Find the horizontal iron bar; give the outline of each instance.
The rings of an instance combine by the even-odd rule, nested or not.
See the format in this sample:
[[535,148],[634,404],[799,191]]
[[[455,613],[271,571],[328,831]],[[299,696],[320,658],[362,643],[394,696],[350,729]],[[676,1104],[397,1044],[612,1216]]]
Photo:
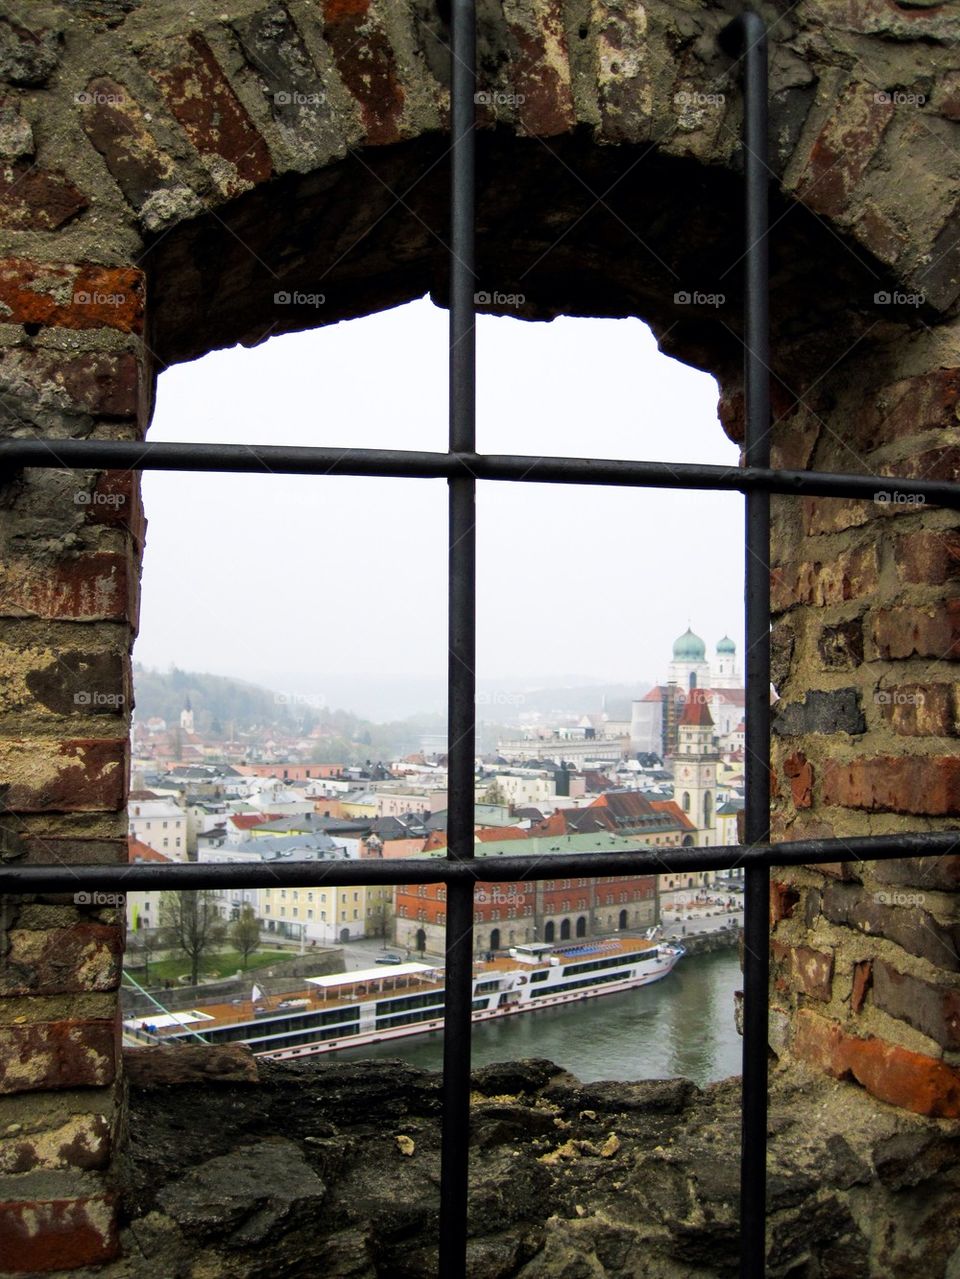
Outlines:
[[945,507],[960,507],[960,484],[898,477],[627,460],[375,449],[346,449],[300,446],[43,439],[29,438],[0,441],[0,475],[22,468],[163,470],[272,474],[338,475],[428,478],[472,477],[481,480],[747,492],[764,491],[793,494],[874,499],[894,505],[917,497]]
[[960,830],[844,839],[819,839],[750,847],[739,845],[589,853],[566,853],[483,857],[467,861],[442,858],[365,859],[324,862],[296,861],[279,865],[224,863],[171,863],[167,865],[0,865],[0,894],[88,891],[114,892],[239,887],[349,886],[371,884],[437,883],[470,880],[483,883],[631,874],[655,874],[844,861],[864,861],[952,854],[960,848]]

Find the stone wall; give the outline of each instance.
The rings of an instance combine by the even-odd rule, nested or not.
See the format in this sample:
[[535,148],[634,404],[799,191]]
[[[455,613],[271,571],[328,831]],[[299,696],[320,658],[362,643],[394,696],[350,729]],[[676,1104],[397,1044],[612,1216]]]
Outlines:
[[[0,21],[0,411],[5,435],[138,439],[147,431],[156,371],[216,347],[340,320],[446,288],[447,6],[422,0],[200,0],[188,7],[159,0],[9,2]],[[775,455],[781,464],[875,470],[886,503],[778,503],[773,557],[780,714],[775,777],[777,837],[951,826],[957,815],[953,662],[959,652],[954,517],[897,502],[895,474],[957,476],[956,444],[960,22],[952,7],[919,0],[803,0],[760,5],[771,27]],[[740,98],[735,71],[714,38],[737,4],[692,0],[626,5],[610,0],[482,0],[480,51],[478,288],[526,297],[520,315],[642,315],[668,351],[718,375],[724,426],[736,438],[740,424]],[[135,475],[34,470],[6,477],[0,498],[0,763],[2,856],[48,863],[123,862],[131,651],[145,525]],[[98,1263],[118,1250],[112,1172],[122,1110],[116,995],[123,923],[109,904],[73,896],[5,903],[0,996],[0,1251],[36,1271]],[[957,1114],[954,858],[935,865],[837,866],[782,875],[776,898],[775,1045],[925,1114]]]

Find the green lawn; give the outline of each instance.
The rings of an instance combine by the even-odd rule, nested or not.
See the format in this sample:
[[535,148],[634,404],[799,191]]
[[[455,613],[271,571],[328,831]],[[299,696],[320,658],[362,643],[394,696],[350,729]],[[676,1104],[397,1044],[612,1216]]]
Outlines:
[[[210,953],[203,957],[200,966],[200,978],[218,976],[223,978],[232,977],[243,967],[241,954],[233,950]],[[190,975],[190,963],[181,954],[173,958],[165,958],[149,962],[149,985],[153,987],[166,980],[176,982],[181,975]],[[257,950],[247,958],[247,973],[282,960],[293,957],[294,951]],[[130,970],[139,982],[143,985],[143,968],[130,965]]]

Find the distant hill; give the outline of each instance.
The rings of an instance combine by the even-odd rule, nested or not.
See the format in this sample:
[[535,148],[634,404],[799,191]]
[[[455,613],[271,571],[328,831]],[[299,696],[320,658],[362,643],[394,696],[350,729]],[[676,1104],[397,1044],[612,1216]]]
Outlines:
[[316,697],[281,692],[230,677],[181,670],[157,671],[136,663],[134,667],[134,697],[136,718],[141,721],[157,716],[174,726],[188,701],[194,714],[194,725],[199,734],[226,738],[232,733],[268,730],[304,736],[319,726],[326,730],[313,755],[314,762],[354,763],[417,751],[422,733],[443,731],[444,722],[441,716],[424,715],[387,723],[374,723],[344,710],[327,707]]

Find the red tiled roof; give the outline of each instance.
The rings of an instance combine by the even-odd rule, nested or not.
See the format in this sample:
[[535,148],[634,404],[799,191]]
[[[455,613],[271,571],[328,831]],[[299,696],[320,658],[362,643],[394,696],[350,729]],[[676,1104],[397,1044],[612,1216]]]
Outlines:
[[281,819],[281,814],[255,813],[251,814],[231,814],[228,819],[238,830],[247,830],[268,822]]
[[675,817],[682,830],[693,831],[697,829],[674,800],[651,800],[651,805],[654,810]]
[[128,836],[128,862],[133,863],[141,861],[168,862],[174,860],[132,836]]
[[682,715],[679,720],[679,726],[712,727],[714,723],[707,704],[706,695],[709,690],[690,690],[699,694],[698,696],[691,696],[685,703]]
[[515,826],[500,826],[498,827],[484,827],[476,829],[476,839],[481,842],[490,842],[515,839],[525,839],[529,837],[528,832]]

